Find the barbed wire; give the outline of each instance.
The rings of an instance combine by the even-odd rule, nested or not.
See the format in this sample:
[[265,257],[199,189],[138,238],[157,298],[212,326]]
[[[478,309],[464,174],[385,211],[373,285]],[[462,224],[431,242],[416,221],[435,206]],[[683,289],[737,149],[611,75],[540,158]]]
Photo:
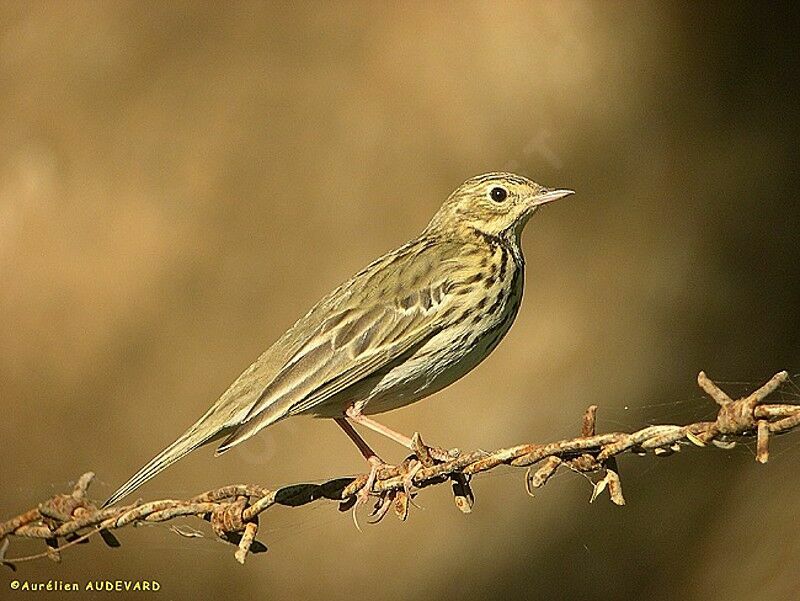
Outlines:
[[[408,517],[413,496],[424,487],[451,482],[456,507],[467,514],[473,509],[474,497],[470,485],[471,477],[502,465],[526,468],[526,486],[529,493],[542,486],[562,467],[582,473],[597,475],[590,502],[607,489],[611,501],[619,506],[625,503],[615,456],[628,452],[666,456],[680,450],[682,443],[704,448],[709,444],[728,449],[743,441],[756,439],[756,461],[765,464],[769,458],[769,435],[787,432],[800,425],[800,404],[765,404],[765,400],[788,379],[788,373],[782,370],[749,396],[733,400],[701,371],[697,383],[719,406],[716,419],[683,425],[652,425],[631,433],[619,432],[597,434],[595,430],[597,405],[588,407],[583,417],[580,436],[543,444],[523,444],[490,452],[480,451],[461,453],[447,461],[435,461],[417,433],[414,437],[414,454],[398,466],[385,466],[379,470],[371,490],[365,491],[368,475],[335,478],[322,483],[300,483],[272,490],[258,485],[231,485],[211,490],[186,500],[166,499],[117,507],[99,508],[86,494],[95,474],[89,471],[80,477],[71,493],[57,495],[0,525],[0,562],[14,570],[17,563],[43,558],[59,561],[61,551],[99,534],[110,547],[120,546],[112,531],[131,525],[163,522],[186,516],[197,516],[210,522],[213,532],[222,539],[236,545],[235,559],[243,564],[248,554],[266,551],[266,546],[256,540],[260,514],[277,505],[296,507],[325,499],[338,502],[340,510],[357,509],[358,501],[368,496],[376,501],[369,514],[373,522],[380,521],[391,509],[402,521]],[[48,547],[45,552],[11,559],[5,557],[11,537],[43,539]],[[201,535],[174,527],[174,531],[184,536]]]

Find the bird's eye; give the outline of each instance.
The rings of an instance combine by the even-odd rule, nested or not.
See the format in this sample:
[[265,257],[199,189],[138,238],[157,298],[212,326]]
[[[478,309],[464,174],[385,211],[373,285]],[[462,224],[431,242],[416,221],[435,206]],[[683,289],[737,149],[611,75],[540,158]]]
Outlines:
[[506,189],[501,187],[495,187],[491,189],[490,194],[491,199],[496,202],[503,202],[507,197],[508,193]]

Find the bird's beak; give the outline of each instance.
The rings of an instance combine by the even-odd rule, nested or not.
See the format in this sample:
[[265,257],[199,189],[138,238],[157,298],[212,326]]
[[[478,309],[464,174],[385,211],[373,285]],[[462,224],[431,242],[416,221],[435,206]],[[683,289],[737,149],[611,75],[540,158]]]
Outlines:
[[535,207],[550,203],[575,193],[573,190],[565,189],[557,189],[555,190],[545,190],[534,198],[532,206]]

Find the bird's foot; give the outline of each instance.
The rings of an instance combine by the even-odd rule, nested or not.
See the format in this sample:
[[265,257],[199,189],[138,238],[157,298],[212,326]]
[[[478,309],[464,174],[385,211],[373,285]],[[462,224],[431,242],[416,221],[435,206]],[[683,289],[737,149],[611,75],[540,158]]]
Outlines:
[[367,480],[363,488],[358,492],[356,506],[366,504],[370,496],[373,492],[373,488],[377,479],[377,475],[382,468],[390,466],[376,456],[368,458],[370,469]]
[[[374,454],[366,458],[371,468],[364,484],[355,495],[355,501],[352,506],[354,523],[360,532],[357,513],[361,507],[368,504],[373,497],[375,501],[369,513],[368,523],[379,523],[392,507],[399,519],[404,521],[407,517],[411,505],[418,507],[414,501],[414,478],[421,470],[439,463],[445,463],[458,457],[461,452],[457,449],[445,449],[424,444],[418,432],[410,440],[410,448],[413,452],[397,469],[386,463]],[[374,491],[375,485],[382,470],[392,470],[396,473],[398,468],[402,474],[402,489]]]
[[402,481],[403,491],[409,498],[410,501],[412,497],[412,488],[414,484],[413,480],[417,473],[425,466],[419,461],[413,459],[409,462],[404,462],[403,466],[404,472]]
[[413,480],[415,476],[423,467],[420,461],[412,457],[403,462],[399,467],[402,472],[402,489],[392,489],[378,493],[376,502],[370,514],[370,523],[378,523],[384,518],[391,507],[395,514],[402,522],[407,519],[411,505],[419,507],[413,500],[415,494],[412,490],[414,484]]
[[[378,457],[374,455],[367,459],[370,466],[370,470],[364,485],[356,494],[356,500],[353,506],[353,518],[356,528],[360,531],[361,529],[357,517],[357,512],[362,505],[366,505],[373,494],[378,498],[374,507],[370,513],[371,517],[379,514],[384,503],[386,493],[376,493],[373,490],[378,475],[381,469],[387,468],[391,467]],[[382,513],[377,521],[383,517]]]

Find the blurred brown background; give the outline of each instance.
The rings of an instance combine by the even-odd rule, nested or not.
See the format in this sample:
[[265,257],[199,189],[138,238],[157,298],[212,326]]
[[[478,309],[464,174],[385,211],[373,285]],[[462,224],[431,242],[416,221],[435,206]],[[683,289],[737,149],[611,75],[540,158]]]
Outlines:
[[[246,366],[318,298],[369,261],[419,232],[447,194],[466,177],[505,168],[579,193],[534,218],[525,235],[529,285],[518,322],[491,358],[461,382],[426,401],[383,417],[390,426],[459,448],[486,448],[574,435],[584,406],[598,402],[603,430],[704,418],[715,411],[693,384],[701,368],[740,395],[781,369],[799,372],[798,117],[797,15],[774,4],[559,3],[313,4],[291,8],[258,3],[4,2],[0,6],[0,376],[3,518],[67,487],[84,469],[98,472],[93,494],[102,499],[198,416]],[[96,541],[66,553],[63,564],[24,564],[17,577],[35,580],[158,579],[163,598],[339,598],[368,595],[388,599],[495,598],[793,599],[799,596],[800,539],[792,512],[800,498],[799,437],[775,440],[770,464],[756,467],[751,449],[688,451],[667,459],[625,457],[621,464],[627,507],[587,502],[592,487],[582,476],[564,473],[531,500],[517,471],[500,470],[474,481],[477,503],[471,517],[459,514],[446,487],[424,491],[408,524],[387,520],[360,533],[332,504],[268,513],[260,535],[271,551],[238,566],[229,548],[211,539],[180,539],[165,526],[119,532],[123,547],[112,551]],[[281,423],[219,459],[203,448],[140,490],[144,498],[187,495],[221,484],[246,481],[275,485],[360,472],[358,453],[331,422],[299,419]],[[387,459],[401,460],[402,449],[368,435]],[[11,555],[40,549],[15,542]]]

